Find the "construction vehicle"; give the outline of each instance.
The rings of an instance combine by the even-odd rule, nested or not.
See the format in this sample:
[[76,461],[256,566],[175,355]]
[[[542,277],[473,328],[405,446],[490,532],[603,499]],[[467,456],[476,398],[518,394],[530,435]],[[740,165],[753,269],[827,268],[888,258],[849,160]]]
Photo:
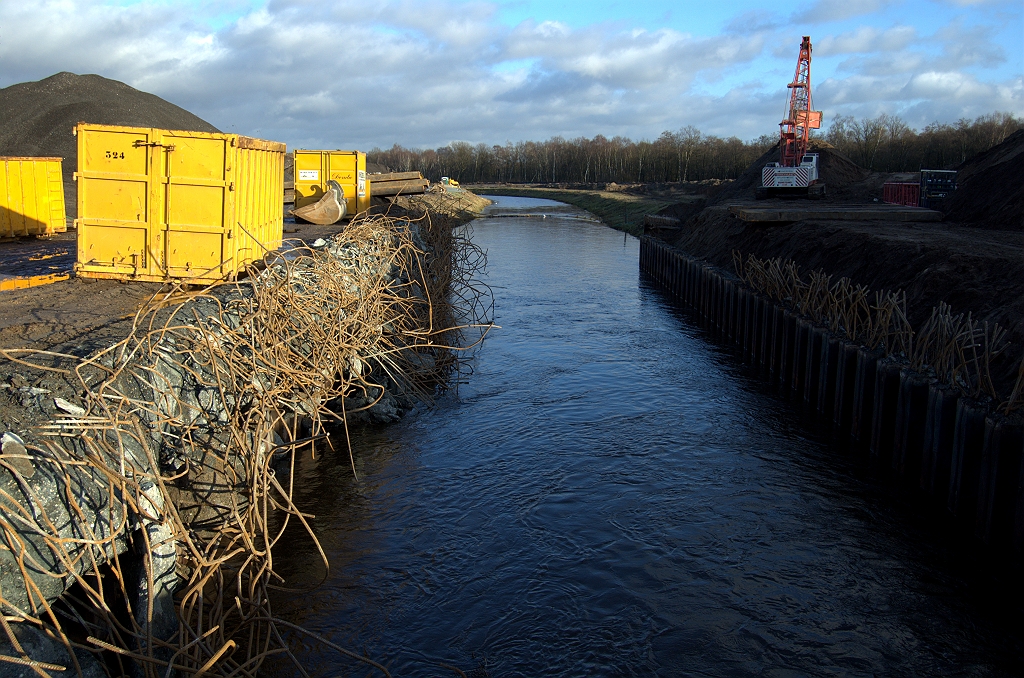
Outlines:
[[822,112],[812,110],[811,85],[811,44],[809,36],[804,36],[800,48],[794,79],[788,86],[790,91],[785,118],[780,124],[781,137],[780,144],[780,162],[767,164],[762,170],[762,185],[756,189],[756,198],[761,199],[779,195],[786,195],[819,199],[825,196],[825,185],[819,177],[819,154],[808,153],[810,130],[821,128]]
[[940,206],[945,199],[956,190],[957,171],[951,170],[942,170],[922,169],[920,179],[920,206],[934,209]]

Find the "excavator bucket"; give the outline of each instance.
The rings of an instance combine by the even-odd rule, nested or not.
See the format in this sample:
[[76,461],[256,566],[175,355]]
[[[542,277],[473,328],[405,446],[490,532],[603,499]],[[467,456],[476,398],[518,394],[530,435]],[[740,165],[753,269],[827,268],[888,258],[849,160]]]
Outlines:
[[328,225],[336,223],[346,216],[347,206],[343,189],[337,181],[331,180],[328,184],[328,189],[318,202],[289,211],[293,216],[308,222],[319,225]]

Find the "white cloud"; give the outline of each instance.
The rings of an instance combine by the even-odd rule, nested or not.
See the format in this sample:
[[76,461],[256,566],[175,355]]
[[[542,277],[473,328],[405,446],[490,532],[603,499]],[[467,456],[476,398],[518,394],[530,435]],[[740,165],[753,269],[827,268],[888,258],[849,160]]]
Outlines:
[[981,83],[971,76],[963,73],[955,72],[940,72],[930,71],[914,75],[903,89],[901,93],[912,99],[974,100],[988,98],[996,88],[992,85]]
[[990,66],[1000,64],[1006,61],[1005,51],[998,45],[991,42],[992,27],[980,25],[969,26],[959,17],[937,33],[937,38],[942,41],[944,54],[943,65],[950,68],[962,68],[975,65]]
[[819,0],[806,9],[794,13],[793,17],[795,21],[811,23],[824,23],[841,21],[875,12],[886,4],[883,0]]
[[602,25],[574,31],[562,24],[525,22],[513,30],[506,41],[504,58],[517,59],[532,57],[541,59],[541,68],[547,71],[571,73],[617,89],[642,89],[654,86],[685,86],[701,71],[725,68],[750,62],[760,54],[764,44],[762,39],[731,35],[711,39],[699,38],[667,29],[656,31],[612,31]]
[[904,49],[916,39],[916,30],[910,26],[896,26],[885,31],[871,26],[863,25],[852,31],[833,36],[827,36],[816,42],[814,49],[815,55],[823,57],[844,54],[883,51],[891,52]]
[[[272,138],[305,147],[437,146],[456,139],[490,143],[564,135],[655,137],[662,131],[693,124],[708,133],[749,138],[777,129],[786,79],[791,76],[799,32],[772,12],[738,16],[721,35],[694,35],[671,29],[639,30],[622,23],[578,26],[552,21],[528,21],[512,28],[501,24],[494,4],[448,0],[391,0],[373,4],[311,0],[272,0],[254,10],[239,9],[237,0],[226,0],[213,11],[234,18],[206,23],[195,18],[195,6],[153,0],[123,7],[96,0],[42,0],[36,4],[0,1],[0,86],[46,77],[61,70],[101,74],[163,97],[226,130]],[[958,24],[925,39],[913,25],[878,27],[850,25],[815,43],[815,58],[831,59],[838,70],[815,87],[815,104],[829,115],[913,111],[921,118],[978,114],[998,109],[1024,113],[1019,79],[984,77],[985,70],[1007,56],[984,45],[981,32]],[[807,12],[807,21],[830,21],[874,11],[880,4],[872,0],[815,3]]]

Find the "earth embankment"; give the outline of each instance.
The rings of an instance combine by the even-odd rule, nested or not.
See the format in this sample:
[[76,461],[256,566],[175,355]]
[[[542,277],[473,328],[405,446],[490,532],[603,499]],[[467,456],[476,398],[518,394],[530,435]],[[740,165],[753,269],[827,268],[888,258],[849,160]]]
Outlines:
[[[708,206],[696,213],[682,215],[680,227],[662,237],[688,254],[732,271],[734,252],[764,258],[792,259],[804,271],[821,270],[837,278],[843,277],[876,291],[903,289],[907,294],[908,318],[918,328],[941,301],[949,304],[955,313],[971,313],[974,319],[1002,325],[1010,342],[1003,363],[1017,365],[1024,346],[1024,230],[1021,207],[1024,191],[1024,133],[1018,132],[1000,145],[960,166],[960,188],[945,205],[946,213],[943,222],[837,221],[810,218],[792,222],[746,222],[729,209],[737,206],[784,207],[789,211],[822,203],[802,200],[755,200],[754,191],[759,182],[761,167],[777,158],[777,150],[765,154],[735,182],[710,199]],[[821,154],[821,172],[828,189],[827,204],[860,208],[880,203],[887,175],[865,171],[824,143],[811,149]],[[679,206],[661,210],[664,215],[679,216]]]

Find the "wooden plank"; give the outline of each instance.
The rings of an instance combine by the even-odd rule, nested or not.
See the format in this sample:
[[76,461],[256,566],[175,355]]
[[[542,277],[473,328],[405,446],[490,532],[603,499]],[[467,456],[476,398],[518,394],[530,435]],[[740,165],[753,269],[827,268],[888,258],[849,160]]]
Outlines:
[[417,194],[424,193],[429,186],[429,181],[425,180],[419,180],[417,181],[396,181],[377,183],[371,183],[370,191],[370,195],[375,197],[386,196]]
[[400,172],[376,174],[368,174],[366,179],[372,183],[376,183],[390,181],[398,181],[419,180],[423,179],[422,174],[417,171],[413,172]]

